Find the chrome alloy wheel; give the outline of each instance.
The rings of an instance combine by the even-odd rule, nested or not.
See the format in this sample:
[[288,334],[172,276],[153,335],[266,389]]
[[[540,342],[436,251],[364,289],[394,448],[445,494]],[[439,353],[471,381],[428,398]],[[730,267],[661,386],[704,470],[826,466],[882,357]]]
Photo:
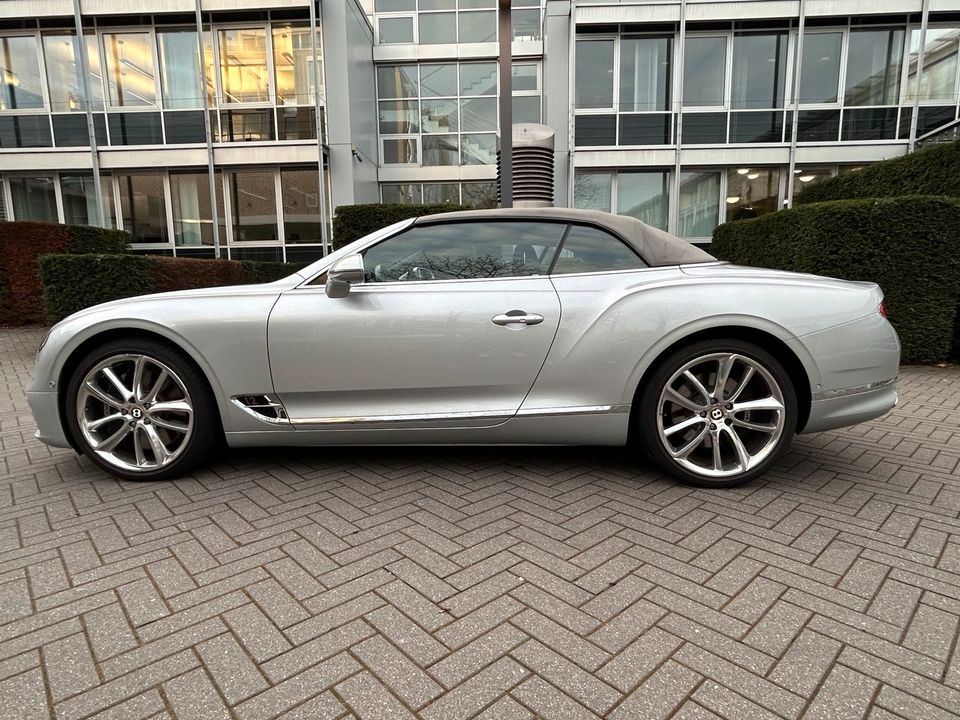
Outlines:
[[687,470],[702,477],[723,478],[745,473],[760,464],[777,446],[784,429],[786,413],[783,392],[773,375],[759,362],[742,354],[720,352],[702,355],[688,362],[677,370],[663,387],[658,400],[657,424],[660,440],[672,459]]
[[184,383],[169,366],[147,355],[130,353],[113,355],[95,364],[85,376],[77,392],[76,412],[79,428],[90,447],[106,463],[127,471],[138,472],[154,471],[168,466],[177,460],[186,448],[194,428],[194,408]]

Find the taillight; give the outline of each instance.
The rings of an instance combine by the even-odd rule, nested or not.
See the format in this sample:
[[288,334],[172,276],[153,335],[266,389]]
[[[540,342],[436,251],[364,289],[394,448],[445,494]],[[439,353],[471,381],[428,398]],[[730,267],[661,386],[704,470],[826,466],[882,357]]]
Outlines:
[[878,307],[878,311],[880,315],[884,318],[889,320],[889,315],[884,303],[882,301]]

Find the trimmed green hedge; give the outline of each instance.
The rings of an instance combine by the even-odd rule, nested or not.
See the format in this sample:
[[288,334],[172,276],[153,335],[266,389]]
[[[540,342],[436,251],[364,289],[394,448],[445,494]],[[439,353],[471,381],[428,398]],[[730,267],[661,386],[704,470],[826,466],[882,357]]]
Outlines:
[[267,263],[248,261],[216,260],[116,254],[88,254],[84,255],[45,255],[39,259],[39,270],[43,285],[43,300],[48,321],[55,322],[82,309],[107,301],[157,292],[227,285],[267,282],[291,275],[303,266],[299,264]]
[[728,223],[715,228],[711,251],[716,257],[739,264],[803,272],[853,280],[868,280],[878,283],[885,291],[885,303],[902,342],[904,360],[925,361],[943,360],[958,349],[955,328],[960,298],[960,198],[913,196],[901,198],[844,200],[800,206],[754,219]]
[[960,197],[960,141],[926,148],[905,156],[884,161],[856,171],[846,173],[819,184],[804,189],[795,199],[795,204],[809,204],[830,200],[927,195]]
[[42,255],[52,253],[127,253],[130,237],[126,232],[93,227],[31,222],[0,223],[0,325],[36,324],[43,321],[43,309],[41,301],[41,284],[36,260]]
[[333,222],[333,248],[338,249],[379,229],[408,218],[470,209],[465,206],[454,204],[376,204],[338,205]]

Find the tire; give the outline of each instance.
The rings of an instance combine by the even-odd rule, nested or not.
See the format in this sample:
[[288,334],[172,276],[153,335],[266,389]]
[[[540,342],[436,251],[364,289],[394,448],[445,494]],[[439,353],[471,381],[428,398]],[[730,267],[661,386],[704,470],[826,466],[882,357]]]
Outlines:
[[[641,445],[656,463],[668,473],[687,483],[704,487],[735,487],[765,473],[786,451],[796,431],[798,412],[796,393],[792,381],[781,363],[768,352],[754,344],[736,339],[709,339],[695,342],[671,353],[660,361],[640,389],[635,427]],[[716,396],[721,369],[726,373],[722,397]]]
[[160,480],[178,477],[204,463],[223,438],[217,404],[206,379],[191,358],[178,348],[160,340],[133,337],[110,340],[81,358],[68,383],[65,406],[67,427],[82,452],[101,468],[124,480]]

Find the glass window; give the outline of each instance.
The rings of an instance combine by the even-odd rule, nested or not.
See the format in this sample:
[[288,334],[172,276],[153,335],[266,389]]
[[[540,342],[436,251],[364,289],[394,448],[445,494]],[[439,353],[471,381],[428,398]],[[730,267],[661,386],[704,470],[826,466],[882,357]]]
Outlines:
[[616,144],[616,115],[580,115],[575,118],[575,146],[608,146]]
[[783,108],[786,71],[786,33],[758,34],[735,34],[733,45],[732,75],[732,94],[731,103],[733,108]]
[[421,97],[455,97],[458,93],[457,64],[447,64],[437,65],[431,64],[420,66]]
[[381,185],[381,199],[383,203],[414,204],[418,204],[422,202],[421,186],[417,183],[412,184],[385,184]]
[[670,142],[670,136],[672,115],[665,113],[645,113],[643,114],[621,114],[619,118],[620,126],[619,145],[623,146],[636,145],[651,145],[666,144]]
[[839,139],[840,121],[840,110],[805,110],[798,113],[798,127],[797,134],[799,142],[835,142]]
[[610,212],[611,208],[611,190],[612,174],[604,172],[579,172],[575,174],[574,189],[574,206],[578,208],[598,210]]
[[759,143],[782,142],[784,115],[782,111],[764,112],[755,112],[742,111],[730,113],[730,143]]
[[0,116],[0,148],[51,147],[50,116],[46,115],[14,115],[12,116]]
[[720,182],[720,173],[712,171],[684,171],[680,177],[680,193],[678,209],[678,235],[687,238],[709,237],[719,222]]
[[866,109],[844,109],[842,134],[840,139],[845,141],[895,139],[897,131],[897,108],[870,108]]
[[256,141],[263,142],[270,141],[275,138],[273,109],[235,109],[222,111],[220,115],[220,142],[237,142]]
[[842,33],[836,32],[826,33],[805,33],[801,74],[799,100],[805,104],[837,102],[841,55]]
[[280,140],[292,140],[317,139],[316,108],[309,106],[301,106],[299,107],[283,107],[277,109],[279,132],[278,136]]
[[541,39],[541,21],[539,8],[531,9],[521,9],[517,8],[511,10],[512,36],[512,40],[517,41],[537,41]]
[[465,182],[461,184],[462,196],[462,204],[469,207],[478,208],[493,208],[497,207],[498,201],[498,192],[496,182]]
[[388,12],[411,11],[416,10],[416,0],[375,0],[375,12],[380,13]]
[[460,65],[460,95],[465,96],[488,96],[497,94],[497,63],[465,63]]
[[520,276],[544,273],[566,227],[561,223],[511,222],[478,222],[415,226],[364,251],[365,282],[372,283],[423,280],[454,280]]
[[[173,215],[174,241],[177,246],[210,246],[214,244],[209,185],[209,175],[205,172],[197,172],[175,173],[171,172],[170,176],[171,196]],[[222,221],[222,198],[218,198],[218,218]],[[220,186],[218,181],[216,187],[218,197],[220,194]],[[225,238],[221,235],[220,241],[225,243]]]
[[321,227],[322,221],[320,202],[319,177],[317,169],[282,169],[280,173],[281,180],[285,243],[322,243]]
[[454,166],[459,165],[459,147],[458,136],[437,134],[438,135],[424,135],[421,139],[423,150],[422,166]]
[[384,17],[378,19],[379,37],[379,43],[383,44],[414,43],[413,22],[413,17]]
[[477,132],[488,131],[496,132],[498,123],[497,110],[497,98],[473,98],[461,100],[461,127],[463,131]]
[[[71,34],[43,35],[44,57],[51,111],[56,112],[84,112],[85,89],[77,58],[77,37]],[[100,68],[100,58],[95,35],[85,35],[84,39],[86,51],[92,109],[98,110],[103,108],[102,74]]]
[[[920,83],[919,94],[922,101],[953,102],[956,96],[958,46],[959,28],[928,27],[926,34],[923,63],[923,69],[920,75]],[[917,92],[917,68],[919,61],[921,32],[914,29],[911,33],[911,44],[908,62],[908,86],[907,99],[912,101]]]
[[512,99],[512,114],[514,123],[541,123],[541,99],[539,95],[532,96],[514,96]]
[[200,57],[196,31],[158,31],[157,36],[159,47],[162,88],[164,107],[168,109],[193,109],[203,107]]
[[688,107],[707,106],[722,106],[724,102],[724,95],[726,52],[726,38],[722,36],[714,37],[693,36],[686,38],[683,74],[683,104]]
[[265,28],[251,27],[245,28],[219,31],[220,66],[222,95],[221,103],[264,103],[270,100],[270,82],[267,66],[267,43]]
[[512,67],[512,90],[514,93],[523,92],[539,92],[538,71],[538,67],[536,63],[514,63]]
[[[4,222],[9,220],[7,213],[5,201],[4,197],[2,192],[0,192],[0,222]],[[2,182],[2,178],[0,178],[0,182]]]
[[[416,100],[390,100],[379,102],[379,129],[382,134],[403,134],[420,132],[418,104]],[[454,115],[456,110],[454,102]]]
[[635,218],[649,225],[666,230],[668,214],[668,174],[662,170],[651,172],[620,172],[617,177],[617,213]]
[[575,89],[576,105],[578,109],[613,108],[613,86],[614,40],[577,39],[576,46]]
[[455,204],[460,202],[460,193],[458,183],[452,182],[444,183],[425,183],[423,186],[423,202],[429,204],[443,204],[448,203]]
[[0,110],[33,109],[44,108],[44,103],[37,40],[34,35],[0,37]]
[[124,113],[108,113],[108,123],[110,131],[110,141],[112,145],[158,145],[162,144],[161,120],[159,112],[124,112]]
[[[459,126],[457,101],[453,99],[423,99],[420,104],[421,108],[421,125],[423,133],[440,133],[457,132]],[[412,131],[416,132],[416,124]],[[410,103],[414,107],[417,103]]]
[[798,195],[807,187],[819,184],[831,178],[834,174],[831,168],[819,167],[799,167],[794,170],[794,175],[793,179],[794,185],[793,189],[794,197]]
[[117,175],[120,197],[120,208],[123,227],[132,237],[133,243],[165,243],[169,242],[163,180],[162,175],[135,174]]
[[460,43],[490,42],[497,40],[497,11],[484,11],[482,12],[459,13],[458,38]]
[[899,95],[901,58],[903,50],[904,36],[904,29],[855,29],[850,32],[846,79],[845,105],[892,105],[898,102]]
[[600,229],[587,226],[572,225],[564,241],[550,274],[564,274],[575,273],[631,270],[646,267],[638,255],[621,240]]
[[[93,183],[93,176],[89,174],[72,176],[60,175],[60,184],[64,215],[64,223],[71,225],[96,225],[100,223],[96,210],[96,190]],[[104,207],[104,221],[108,227],[112,227],[114,218],[112,184],[109,177],[101,177],[101,190]]]
[[[323,78],[322,63],[321,33],[317,31],[316,42],[318,54],[321,59],[318,67],[314,67],[312,46],[309,28],[284,26],[273,28],[273,44],[276,96],[276,105],[313,105],[315,101],[315,88],[318,75],[321,83]],[[325,94],[322,86],[320,86],[320,98]]]
[[116,107],[139,107],[156,105],[156,83],[153,50],[150,33],[145,32],[104,33],[103,40],[107,66],[107,81],[111,106]]
[[692,113],[684,112],[683,117],[682,132],[683,142],[689,144],[721,144],[726,142],[728,115],[722,112],[704,113]]
[[53,177],[20,177],[14,176],[9,178],[9,182],[12,202],[13,218],[18,221],[31,221],[59,223],[56,198],[55,183]]
[[625,38],[621,39],[620,58],[620,112],[669,110],[670,96],[669,87],[671,68],[671,38],[643,37],[645,38]]
[[743,168],[729,169],[727,178],[726,217],[727,221],[751,218],[778,210],[780,206],[779,180],[781,172],[776,168]]
[[400,66],[381,66],[377,67],[378,89],[379,98],[416,98],[418,94],[417,65],[402,65]]
[[454,9],[456,6],[456,0],[420,0],[419,5],[419,10],[421,11]]
[[457,43],[457,30],[456,13],[449,13],[420,13],[418,17],[419,23],[419,44]]
[[384,164],[416,164],[418,160],[417,140],[413,139],[384,139],[382,142],[383,153],[382,154]]
[[493,132],[486,134],[465,134],[461,136],[461,148],[462,156],[461,165],[492,165],[496,163],[497,137]]
[[167,144],[197,144],[206,142],[206,133],[203,116],[203,111],[169,111],[164,113],[164,122]]
[[230,218],[233,242],[262,242],[278,240],[276,189],[275,184],[275,173],[271,171],[228,171],[227,176],[227,185],[231,209]]

